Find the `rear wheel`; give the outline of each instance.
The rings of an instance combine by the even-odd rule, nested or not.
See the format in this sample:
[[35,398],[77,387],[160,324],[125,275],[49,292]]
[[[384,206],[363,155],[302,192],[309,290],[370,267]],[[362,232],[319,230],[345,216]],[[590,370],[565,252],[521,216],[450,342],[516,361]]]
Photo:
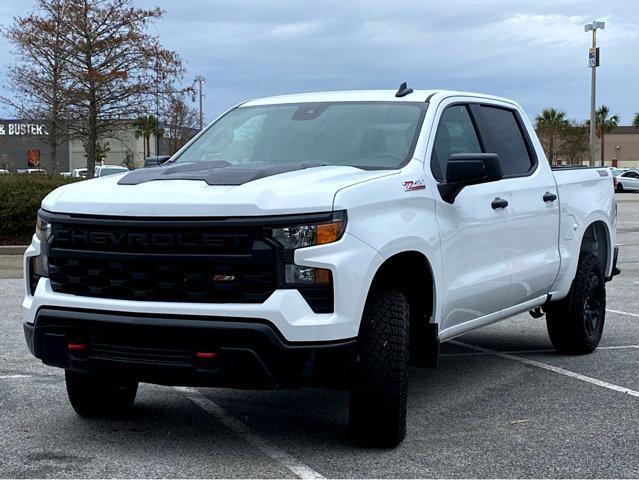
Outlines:
[[120,380],[110,377],[82,373],[66,370],[65,377],[68,397],[72,406],[78,415],[89,417],[95,417],[113,415],[123,412],[134,403],[139,382],[128,380]]
[[606,306],[605,280],[598,258],[591,253],[586,252],[581,254],[571,293],[567,298],[556,303],[547,311],[546,318],[549,335],[552,343],[559,352],[571,354],[586,354],[595,350],[600,341],[604,326]]
[[623,185],[619,182],[618,182],[616,187],[616,191],[619,192],[623,192],[624,190],[624,189]]
[[406,297],[401,291],[371,291],[364,312],[358,340],[358,349],[355,367],[354,384],[350,393],[349,410],[350,432],[354,441],[363,445],[379,447],[395,447],[404,439],[406,432],[406,416],[409,350],[409,307]]

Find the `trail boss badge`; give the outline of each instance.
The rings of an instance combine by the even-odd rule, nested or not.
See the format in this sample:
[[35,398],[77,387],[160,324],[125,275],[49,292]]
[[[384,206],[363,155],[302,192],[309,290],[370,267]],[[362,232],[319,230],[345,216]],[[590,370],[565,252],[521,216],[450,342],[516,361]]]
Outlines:
[[425,189],[424,179],[420,179],[418,180],[407,180],[403,182],[404,190],[407,191],[412,191]]

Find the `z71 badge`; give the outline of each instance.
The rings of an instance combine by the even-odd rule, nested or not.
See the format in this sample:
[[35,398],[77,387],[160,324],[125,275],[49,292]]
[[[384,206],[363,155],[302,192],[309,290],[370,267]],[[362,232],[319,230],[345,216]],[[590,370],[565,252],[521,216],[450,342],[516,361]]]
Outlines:
[[407,180],[403,182],[404,190],[407,191],[412,191],[426,189],[423,178],[418,180]]

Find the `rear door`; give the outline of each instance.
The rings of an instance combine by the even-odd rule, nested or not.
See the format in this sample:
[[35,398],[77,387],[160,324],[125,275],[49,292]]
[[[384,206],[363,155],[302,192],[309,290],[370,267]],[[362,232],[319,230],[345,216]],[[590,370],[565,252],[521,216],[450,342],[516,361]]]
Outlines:
[[504,209],[504,215],[495,226],[494,235],[508,238],[508,246],[504,253],[504,260],[508,262],[511,275],[511,284],[503,306],[505,308],[518,305],[546,294],[553,283],[559,270],[560,258],[558,245],[559,227],[559,201],[555,179],[543,153],[538,156],[527,129],[532,128],[522,112],[513,106],[496,101],[472,105],[486,152],[499,154],[504,179],[500,183],[500,196],[509,203]]

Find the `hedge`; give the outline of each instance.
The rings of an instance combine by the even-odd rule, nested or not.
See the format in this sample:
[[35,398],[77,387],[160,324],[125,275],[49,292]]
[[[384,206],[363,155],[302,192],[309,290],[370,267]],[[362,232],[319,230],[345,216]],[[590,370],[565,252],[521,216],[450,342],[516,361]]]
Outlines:
[[19,174],[15,175],[0,175],[0,244],[9,245],[13,244],[22,245],[28,244],[34,232],[36,214],[44,197],[58,187],[79,180],[66,177],[34,174]]

